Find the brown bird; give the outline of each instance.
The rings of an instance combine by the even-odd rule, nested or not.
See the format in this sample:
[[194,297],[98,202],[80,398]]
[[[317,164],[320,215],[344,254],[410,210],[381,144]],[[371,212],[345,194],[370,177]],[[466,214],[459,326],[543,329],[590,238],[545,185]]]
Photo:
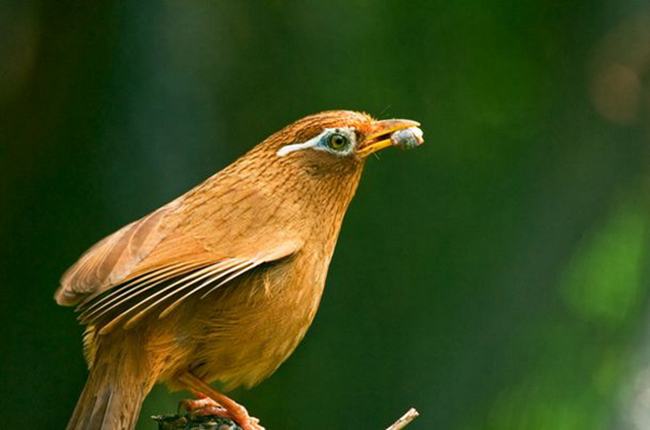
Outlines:
[[121,229],[94,245],[64,274],[54,299],[61,305],[78,305],[79,319],[85,325],[84,350],[90,372],[67,429],[133,429],[143,400],[156,382],[164,382],[173,389],[184,389],[209,398],[188,403],[189,407],[231,417],[247,430],[262,429],[257,420],[250,417],[244,408],[210,386],[209,382],[222,381],[227,389],[254,385],[274,372],[298,345],[315,316],[323,290],[328,268],[346,209],[355,193],[367,155],[395,144],[410,147],[422,143],[422,134],[416,122],[407,120],[375,120],[366,114],[349,111],[329,111],[305,117],[275,133],[226,168],[163,207]]

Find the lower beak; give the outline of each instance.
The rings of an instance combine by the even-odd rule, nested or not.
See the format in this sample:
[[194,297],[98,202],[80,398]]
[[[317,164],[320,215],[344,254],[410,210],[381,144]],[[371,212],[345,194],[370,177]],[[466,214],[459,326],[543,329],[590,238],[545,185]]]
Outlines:
[[387,120],[375,121],[372,125],[370,131],[366,134],[365,138],[360,144],[356,152],[359,157],[364,158],[371,154],[391,146],[393,145],[391,138],[392,134],[398,131],[414,127],[418,127],[420,124],[415,121],[403,119],[389,119]]

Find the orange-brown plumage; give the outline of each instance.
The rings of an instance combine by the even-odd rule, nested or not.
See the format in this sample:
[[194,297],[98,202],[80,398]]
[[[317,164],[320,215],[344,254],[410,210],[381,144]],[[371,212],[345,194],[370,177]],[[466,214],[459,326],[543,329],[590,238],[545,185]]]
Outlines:
[[[356,190],[367,154],[386,146],[391,132],[418,125],[406,120],[377,121],[365,114],[348,111],[329,111],[304,118],[275,133],[232,164],[177,199],[99,242],[65,273],[55,297],[60,305],[78,305],[81,320],[87,327],[84,341],[90,376],[68,428],[133,428],[142,399],[156,381],[164,381],[174,388],[200,389],[192,383],[194,377],[206,382],[222,381],[229,387],[254,385],[272,373],[292,352],[306,332],[316,312],[343,217]],[[349,146],[335,150],[341,139]],[[255,423],[243,423],[245,428],[258,428]]]

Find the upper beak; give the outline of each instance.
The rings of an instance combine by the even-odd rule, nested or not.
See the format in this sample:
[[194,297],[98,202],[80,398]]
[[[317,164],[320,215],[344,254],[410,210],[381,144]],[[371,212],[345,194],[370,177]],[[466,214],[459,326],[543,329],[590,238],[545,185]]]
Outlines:
[[386,120],[375,121],[371,126],[370,131],[366,134],[365,138],[360,144],[356,152],[358,156],[364,158],[373,153],[393,145],[391,138],[391,136],[394,132],[413,127],[417,127],[421,124],[415,121],[403,119],[390,119]]

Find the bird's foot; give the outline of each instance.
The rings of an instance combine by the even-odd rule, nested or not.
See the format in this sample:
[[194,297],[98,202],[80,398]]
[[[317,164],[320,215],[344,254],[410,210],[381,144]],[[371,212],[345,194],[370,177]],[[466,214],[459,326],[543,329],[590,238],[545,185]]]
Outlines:
[[243,430],[265,430],[265,428],[259,424],[259,419],[255,417],[250,416],[246,408],[236,403],[237,407],[233,410],[229,411],[231,414],[231,418],[241,426]]
[[203,396],[199,396],[199,399],[185,399],[180,401],[178,407],[178,415],[181,415],[183,411],[192,416],[216,416],[226,418],[231,418],[229,412],[221,405],[209,397]]
[[245,407],[231,400],[230,408],[227,408],[211,398],[206,396],[200,392],[196,392],[197,399],[186,399],[179,402],[179,416],[184,409],[191,416],[213,416],[230,419],[240,425],[243,430],[266,430],[259,423],[259,419],[250,416]]
[[[244,430],[266,430],[259,423],[258,419],[250,416],[245,408],[233,400],[191,373],[187,372],[177,376],[177,380],[180,384],[200,397],[208,397],[216,404],[220,406],[228,412],[228,417],[237,423]],[[206,393],[206,396],[201,393]]]

